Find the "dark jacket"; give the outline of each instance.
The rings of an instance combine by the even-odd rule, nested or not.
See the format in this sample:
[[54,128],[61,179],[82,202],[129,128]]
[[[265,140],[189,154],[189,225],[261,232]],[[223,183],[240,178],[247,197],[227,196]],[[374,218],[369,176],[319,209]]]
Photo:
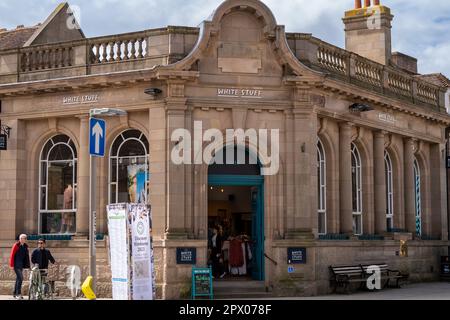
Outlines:
[[40,249],[38,248],[33,251],[32,255],[31,260],[33,264],[37,264],[39,265],[39,269],[48,269],[49,261],[53,264],[55,263],[55,260],[48,249]]
[[16,242],[13,246],[11,250],[9,265],[14,268],[17,269],[29,269],[30,267],[30,260],[28,246],[27,244],[21,245],[20,246],[20,242]]

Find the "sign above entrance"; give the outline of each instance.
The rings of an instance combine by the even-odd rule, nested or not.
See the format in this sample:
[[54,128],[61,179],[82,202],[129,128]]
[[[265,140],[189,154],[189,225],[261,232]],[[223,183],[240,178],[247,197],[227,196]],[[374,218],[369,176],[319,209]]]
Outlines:
[[99,101],[99,95],[95,94],[93,95],[71,96],[63,97],[63,105],[72,105],[85,104],[89,104],[98,103]]
[[263,91],[259,89],[251,89],[245,88],[241,89],[233,88],[218,88],[217,91],[217,96],[220,97],[244,98],[262,98],[262,95]]
[[306,248],[288,248],[288,264],[306,264],[307,262],[307,252]]
[[90,155],[98,157],[104,157],[105,151],[106,124],[104,120],[92,118],[90,120],[89,138],[90,136]]

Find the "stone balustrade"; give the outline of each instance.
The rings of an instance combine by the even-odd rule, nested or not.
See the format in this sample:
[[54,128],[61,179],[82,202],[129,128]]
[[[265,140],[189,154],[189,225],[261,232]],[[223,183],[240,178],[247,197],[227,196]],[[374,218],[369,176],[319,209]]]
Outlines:
[[154,29],[131,33],[100,37],[27,47],[0,51],[0,84],[51,79],[96,74],[103,74],[113,72],[138,70],[152,67],[156,65],[166,65],[182,59],[191,51],[198,39],[199,29],[186,27],[169,27],[165,28]]
[[378,87],[383,87],[383,83],[384,77],[383,70],[382,66],[379,65],[370,61],[367,61],[363,59],[355,59],[355,77],[359,80]]
[[336,50],[331,46],[322,43],[317,49],[317,60],[319,64],[326,69],[339,73],[346,75],[348,66],[347,61],[348,61],[349,53],[342,50]]
[[38,70],[55,69],[60,68],[69,67],[74,65],[74,57],[73,50],[72,46],[55,46],[48,45],[44,46],[40,46],[35,48],[25,48],[20,50],[20,72],[29,72]]
[[148,38],[145,33],[136,34],[113,37],[106,37],[94,39],[88,41],[90,50],[90,58],[89,60],[91,64],[98,64],[133,60],[146,58],[148,51]]
[[402,70],[401,69],[383,65],[320,40],[314,37],[310,34],[287,34],[288,43],[295,54],[300,61],[310,67],[316,70],[328,73],[333,77],[355,84],[359,84],[374,91],[419,104],[426,104],[435,107],[435,110],[445,109],[443,98],[444,93],[442,89]]

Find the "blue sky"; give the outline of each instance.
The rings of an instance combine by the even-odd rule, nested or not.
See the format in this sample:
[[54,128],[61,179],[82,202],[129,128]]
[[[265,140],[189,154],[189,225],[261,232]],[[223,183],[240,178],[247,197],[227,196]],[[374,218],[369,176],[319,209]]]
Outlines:
[[[70,4],[79,6],[81,11],[81,27],[88,37],[128,32],[173,25],[197,26],[210,15],[223,0],[75,0],[71,0]],[[450,0],[381,0],[382,4],[389,6],[395,16],[393,24],[393,50],[419,58],[419,72],[424,73],[442,72],[450,77]],[[344,47],[344,33],[341,19],[345,10],[353,8],[354,0],[263,0],[273,11],[279,24],[285,25],[287,31],[312,33],[317,37],[339,46]],[[43,21],[61,1],[54,0],[0,0],[0,28],[13,28],[19,24],[32,25]]]

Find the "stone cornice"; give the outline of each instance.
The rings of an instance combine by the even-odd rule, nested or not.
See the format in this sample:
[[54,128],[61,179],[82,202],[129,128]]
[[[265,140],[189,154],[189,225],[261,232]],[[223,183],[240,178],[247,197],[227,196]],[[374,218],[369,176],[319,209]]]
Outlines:
[[12,84],[0,85],[0,97],[21,96],[30,94],[43,93],[66,92],[79,89],[94,89],[112,87],[123,87],[135,84],[141,82],[146,82],[157,79],[156,74],[153,69],[147,69],[145,70],[121,72],[108,74],[81,76],[65,78],[16,83]]
[[[408,103],[407,101],[400,101],[382,94],[371,92],[373,91],[366,91],[362,88],[354,85],[328,78],[322,85],[316,87],[321,89],[326,93],[335,93],[348,100],[352,100],[356,102],[367,102],[381,107],[411,115],[428,120],[435,121],[446,125],[450,125],[450,116],[445,113],[432,110],[430,106],[424,105],[426,107],[420,107],[412,103]],[[426,110],[425,108],[429,108],[431,110]],[[358,92],[362,92],[359,95]]]
[[372,131],[379,130],[383,130],[390,133],[394,133],[404,137],[405,138],[419,139],[425,141],[433,143],[441,143],[444,141],[441,139],[432,137],[429,135],[419,132],[408,129],[404,129],[396,127],[387,127],[382,125],[378,122],[366,119],[357,118],[346,115],[339,114],[322,109],[318,109],[317,113],[319,117],[325,117],[342,124],[349,124],[352,126],[357,126],[366,128]]

